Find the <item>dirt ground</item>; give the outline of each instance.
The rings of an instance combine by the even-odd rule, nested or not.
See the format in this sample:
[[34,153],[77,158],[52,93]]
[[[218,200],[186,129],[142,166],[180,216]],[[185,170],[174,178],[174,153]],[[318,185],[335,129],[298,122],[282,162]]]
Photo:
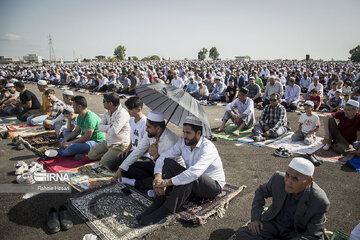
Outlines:
[[[242,225],[250,219],[251,204],[254,196],[254,192],[259,185],[267,181],[276,170],[285,171],[291,159],[277,157],[273,155],[273,149],[265,147],[261,148],[246,144],[236,146],[237,142],[228,141],[220,139],[213,143],[216,145],[223,162],[227,183],[238,186],[247,185],[246,189],[230,203],[225,215],[222,219],[211,219],[205,225],[199,226],[177,222],[173,225],[149,235],[146,239],[212,239],[217,240],[226,239],[231,235]],[[59,207],[71,194],[65,194],[43,193],[26,200],[22,199],[23,194],[1,194],[0,201],[0,239],[82,239],[85,234],[92,233],[91,229],[78,217],[73,213],[74,228],[51,235],[46,232],[44,227],[48,211],[52,207]],[[348,234],[360,222],[360,210],[359,206],[360,192],[359,184],[360,178],[359,174],[341,165],[327,162],[316,168],[314,178],[320,187],[326,192],[331,204],[327,217],[326,229],[331,230],[339,230]],[[38,159],[28,150],[17,151],[10,145],[11,139],[1,139],[0,144],[0,184],[15,183],[14,167],[19,159],[29,163]],[[224,106],[207,106],[204,107],[212,128],[219,126],[224,111]],[[101,96],[85,94],[78,94],[86,96],[90,110],[101,115],[104,111]],[[292,129],[297,128],[299,115],[295,113],[287,113]],[[170,124],[170,129],[174,131],[180,136],[182,128]],[[32,91],[40,98],[36,85],[27,85],[28,89]],[[60,99],[62,90],[56,89],[57,94]],[[146,113],[150,110],[146,107],[143,111]],[[323,136],[323,128],[318,135]],[[257,120],[260,112],[256,110]],[[72,194],[76,193],[74,189]]]

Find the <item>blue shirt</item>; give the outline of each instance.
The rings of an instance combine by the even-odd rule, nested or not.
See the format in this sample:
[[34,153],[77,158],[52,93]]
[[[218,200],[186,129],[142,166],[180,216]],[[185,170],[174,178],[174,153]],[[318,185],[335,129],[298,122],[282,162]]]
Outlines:
[[191,82],[187,85],[186,90],[186,92],[188,92],[192,94],[197,92],[198,90],[198,83],[195,82],[191,83]]

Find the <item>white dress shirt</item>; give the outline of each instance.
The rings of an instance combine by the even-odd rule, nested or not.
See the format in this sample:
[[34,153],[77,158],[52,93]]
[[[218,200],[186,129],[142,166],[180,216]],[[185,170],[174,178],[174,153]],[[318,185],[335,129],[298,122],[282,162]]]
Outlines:
[[[136,149],[130,153],[130,154],[123,162],[120,166],[119,168],[124,169],[122,170],[128,171],[128,168],[147,152],[150,146],[154,143],[155,143],[156,139],[155,137],[151,138],[148,137],[147,133],[140,142]],[[177,135],[168,129],[166,128],[162,134],[159,141],[158,146],[158,154],[160,155],[174,145],[178,140],[179,139]],[[183,164],[183,160],[181,158],[177,158],[176,161],[182,164]]]
[[237,108],[239,116],[243,114],[247,114],[246,115],[251,117],[254,121],[255,122],[254,108],[254,104],[253,100],[248,97],[247,96],[245,103],[241,102],[238,97],[232,102],[228,104],[225,108],[226,111],[229,111],[235,108]]
[[205,174],[214,180],[217,181],[222,188],[226,184],[225,180],[225,176],[221,159],[215,146],[212,142],[205,138],[201,137],[196,146],[191,152],[191,147],[185,145],[184,139],[179,140],[174,146],[163,153],[160,156],[157,160],[154,170],[154,174],[162,173],[162,170],[165,158],[174,158],[180,156],[183,158],[186,166],[186,170],[178,175],[172,178],[172,183],[175,185],[184,185],[192,182],[199,178],[203,174]]
[[127,111],[120,105],[119,105],[118,109],[111,115],[109,110],[105,112],[98,126],[100,132],[106,132],[106,142],[108,147],[112,145],[124,144],[127,147],[130,143],[130,126],[129,121],[130,117]]
[[172,83],[171,83],[174,87],[182,89],[185,85],[182,79],[178,77],[179,78],[173,79],[172,78]]

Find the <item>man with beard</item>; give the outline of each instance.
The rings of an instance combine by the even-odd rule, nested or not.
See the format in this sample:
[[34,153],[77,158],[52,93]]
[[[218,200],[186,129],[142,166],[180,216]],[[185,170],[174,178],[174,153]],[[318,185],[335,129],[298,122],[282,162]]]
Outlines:
[[[130,153],[128,157],[124,160],[115,174],[112,180],[127,184],[143,190],[150,190],[152,187],[154,176],[154,169],[155,165],[154,160],[158,159],[159,155],[167,150],[175,144],[179,139],[173,132],[166,128],[163,113],[155,111],[150,111],[147,117],[146,124],[146,129],[147,135],[144,136],[135,150]],[[147,152],[149,153],[151,158],[147,159],[139,159]],[[179,158],[176,160],[180,161],[183,159]]]
[[[197,117],[189,115],[186,119],[183,125],[183,134],[184,138],[180,140],[172,147],[165,152],[161,154],[156,163],[154,171],[155,177],[153,182],[153,186],[156,196],[153,204],[140,215],[136,217],[141,225],[148,225],[156,223],[170,214],[175,213],[190,196],[202,201],[206,201],[213,200],[217,195],[221,193],[222,189],[225,184],[225,176],[221,159],[215,146],[211,141],[202,136],[202,123]],[[172,159],[179,156],[183,157],[186,167],[183,167]]]

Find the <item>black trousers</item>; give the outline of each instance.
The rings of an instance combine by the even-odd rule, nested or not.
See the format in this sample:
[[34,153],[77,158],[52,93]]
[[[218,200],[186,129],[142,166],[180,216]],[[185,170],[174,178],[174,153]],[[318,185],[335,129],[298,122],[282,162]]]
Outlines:
[[150,159],[148,158],[144,158],[146,159],[140,159],[130,166],[127,172],[124,172],[124,177],[133,178],[131,179],[136,179],[135,184],[135,188],[143,190],[149,190],[153,188],[154,172],[155,163]]
[[[178,185],[174,186],[168,188],[165,196],[156,196],[155,201],[159,204],[163,204],[169,211],[173,213],[177,211],[181,206],[190,196],[202,201],[213,200],[217,195],[221,193],[222,189],[218,182],[214,180],[207,175],[203,174],[196,180],[190,183],[182,185]],[[186,169],[175,161],[171,159],[165,159],[163,169],[162,175],[163,179],[168,179],[176,176],[186,170]]]

